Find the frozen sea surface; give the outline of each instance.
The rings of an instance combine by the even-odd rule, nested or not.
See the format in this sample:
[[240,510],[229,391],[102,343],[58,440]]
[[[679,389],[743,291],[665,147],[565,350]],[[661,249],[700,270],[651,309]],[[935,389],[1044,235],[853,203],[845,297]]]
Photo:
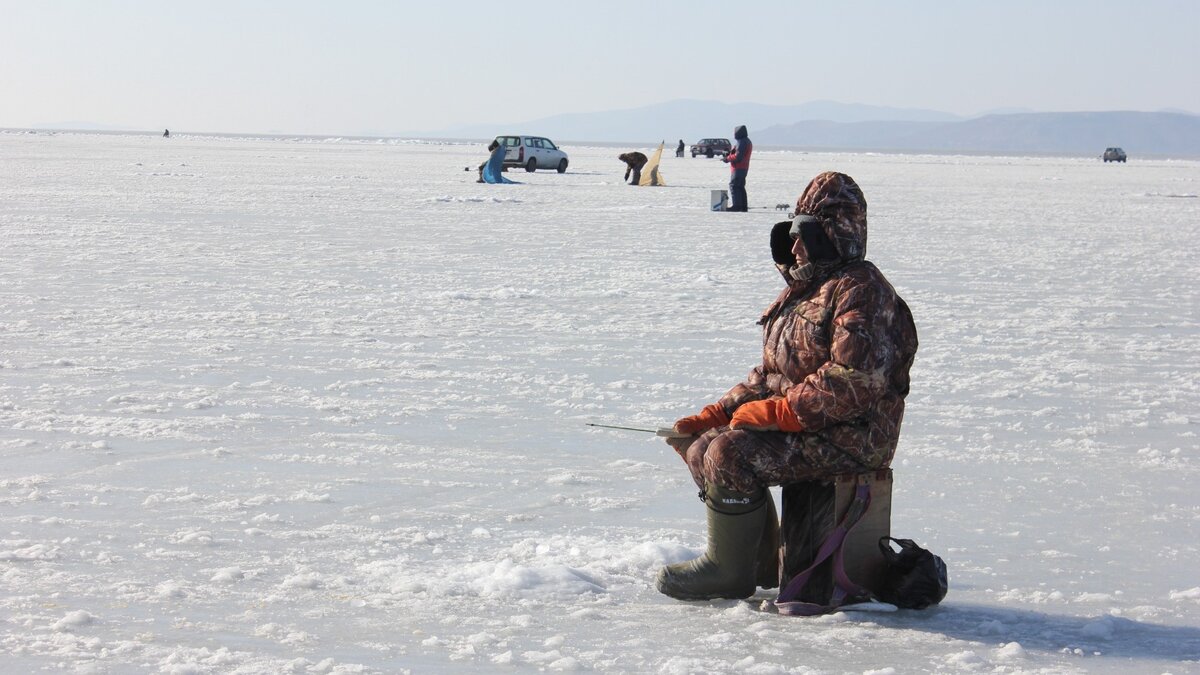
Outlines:
[[[7,133],[0,140],[0,671],[180,673],[566,671],[690,673],[1200,672],[1200,300],[1195,277],[1200,247],[1200,163],[1172,161],[828,154],[757,151],[749,178],[750,214],[710,213],[707,193],[728,179],[717,160],[665,158],[665,188],[624,187],[616,148],[571,147],[567,174],[510,172],[520,185],[474,184],[482,146]],[[759,360],[758,314],[782,286],[767,252],[767,232],[813,174],[831,168],[854,175],[870,201],[869,253],[911,304],[922,339],[897,460],[892,532],[921,541],[948,561],[952,591],[939,609],[798,619],[757,612],[746,602],[676,603],[652,588],[657,567],[695,555],[704,544],[703,509],[681,463],[663,442],[640,434],[595,430],[586,421],[659,426],[714,400]]]

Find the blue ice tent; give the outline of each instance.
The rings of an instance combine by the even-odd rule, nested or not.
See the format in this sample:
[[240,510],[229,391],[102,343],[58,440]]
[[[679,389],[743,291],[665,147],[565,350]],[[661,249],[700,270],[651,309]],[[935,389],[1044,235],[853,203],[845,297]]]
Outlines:
[[483,169],[482,174],[483,181],[490,184],[503,183],[512,183],[512,181],[503,176],[502,170],[506,151],[506,147],[502,142],[493,150],[489,159]]

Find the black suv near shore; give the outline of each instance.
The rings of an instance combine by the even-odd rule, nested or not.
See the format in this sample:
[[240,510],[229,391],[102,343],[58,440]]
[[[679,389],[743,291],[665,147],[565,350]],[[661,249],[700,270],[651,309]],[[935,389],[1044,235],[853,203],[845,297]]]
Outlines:
[[691,156],[694,158],[698,155],[703,155],[709,158],[719,155],[723,157],[727,155],[731,152],[732,148],[731,142],[727,139],[721,138],[705,138],[690,147]]
[[1103,162],[1118,162],[1125,163],[1127,159],[1127,155],[1123,149],[1119,147],[1108,147],[1102,155]]

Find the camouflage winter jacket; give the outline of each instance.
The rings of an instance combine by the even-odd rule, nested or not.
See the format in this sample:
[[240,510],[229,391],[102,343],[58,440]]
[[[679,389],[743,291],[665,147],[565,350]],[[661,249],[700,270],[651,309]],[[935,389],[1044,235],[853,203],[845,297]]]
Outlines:
[[746,381],[732,388],[719,402],[729,414],[745,402],[784,395],[805,430],[869,468],[888,466],[895,452],[909,384],[909,372],[917,347],[917,334],[909,308],[875,265],[864,259],[866,240],[866,201],[851,177],[829,171],[816,177],[798,200],[796,213],[820,217],[824,232],[837,249],[840,260],[819,263],[811,279],[799,282],[792,273],[796,263],[777,263],[789,286],[763,314],[764,346],[762,363],[751,371]]

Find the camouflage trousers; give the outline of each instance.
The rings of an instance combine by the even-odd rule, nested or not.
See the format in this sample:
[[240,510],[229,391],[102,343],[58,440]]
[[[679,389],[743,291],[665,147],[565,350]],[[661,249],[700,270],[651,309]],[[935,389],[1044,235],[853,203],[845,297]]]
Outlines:
[[748,494],[764,487],[840,474],[861,472],[875,467],[866,466],[829,443],[818,434],[809,432],[789,433],[774,431],[754,431],[720,428],[705,432],[687,448],[684,458],[697,485],[703,490],[707,482]]

